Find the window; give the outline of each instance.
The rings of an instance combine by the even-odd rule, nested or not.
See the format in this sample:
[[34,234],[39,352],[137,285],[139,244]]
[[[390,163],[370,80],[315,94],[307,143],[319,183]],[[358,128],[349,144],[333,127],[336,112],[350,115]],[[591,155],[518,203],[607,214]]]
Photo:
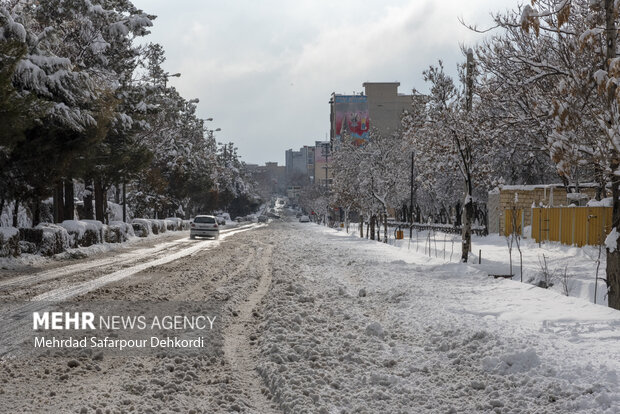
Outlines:
[[213,217],[202,217],[198,216],[200,217],[196,217],[194,221],[196,223],[207,223],[211,224],[215,223],[215,218]]

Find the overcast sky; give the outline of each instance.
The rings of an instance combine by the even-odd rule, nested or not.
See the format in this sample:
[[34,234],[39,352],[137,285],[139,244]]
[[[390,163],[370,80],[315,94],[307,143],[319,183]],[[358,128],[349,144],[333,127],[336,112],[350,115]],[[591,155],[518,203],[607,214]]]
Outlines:
[[148,13],[157,15],[149,40],[163,45],[168,56],[163,68],[171,73],[181,72],[181,78],[171,78],[169,83],[177,88],[186,99],[199,98],[198,113],[203,118],[213,117],[212,129],[222,128],[216,135],[219,141],[234,141],[246,163],[284,162],[284,151],[325,139],[329,132],[329,99],[332,92],[348,94],[363,91],[362,82],[400,81],[399,93],[410,93],[411,89],[427,90],[420,73],[441,58],[448,72],[455,76],[457,63],[463,60],[459,44],[473,45],[483,37],[469,31],[459,23],[458,18],[483,26],[490,24],[490,13],[515,8],[520,0],[341,0],[337,1],[307,0],[134,0],[134,4]]

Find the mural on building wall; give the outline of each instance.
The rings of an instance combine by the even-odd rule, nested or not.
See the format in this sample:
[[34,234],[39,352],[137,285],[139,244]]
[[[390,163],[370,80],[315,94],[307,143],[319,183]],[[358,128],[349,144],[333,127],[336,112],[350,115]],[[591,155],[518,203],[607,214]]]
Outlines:
[[345,131],[349,132],[355,145],[360,145],[368,140],[369,128],[369,121],[367,97],[362,95],[336,95],[334,100],[335,112],[335,130],[336,138],[340,141]]

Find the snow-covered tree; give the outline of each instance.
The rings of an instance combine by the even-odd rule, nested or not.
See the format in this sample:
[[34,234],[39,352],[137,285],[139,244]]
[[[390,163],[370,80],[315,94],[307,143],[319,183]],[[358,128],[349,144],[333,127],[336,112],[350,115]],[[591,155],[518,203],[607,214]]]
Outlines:
[[[479,98],[472,94],[468,96],[465,88],[457,88],[452,78],[444,72],[443,65],[440,60],[438,66],[431,66],[423,74],[425,79],[430,85],[430,94],[425,105],[417,105],[403,121],[408,128],[404,132],[404,136],[414,150],[420,180],[436,194],[459,194],[458,188],[451,187],[458,183],[462,183],[463,197],[462,205],[463,209],[462,222],[463,236],[462,260],[467,261],[471,245],[471,227],[473,223],[475,188],[480,193],[486,192],[493,178],[492,164],[495,158],[494,152],[502,150],[501,135],[491,133]],[[473,89],[474,75],[473,61],[469,69],[471,84],[468,89]],[[469,79],[462,73],[462,84]]]
[[[531,130],[539,132],[559,173],[565,181],[577,184],[580,178],[598,182],[600,193],[604,193],[609,182],[613,199],[613,228],[620,230],[620,115],[618,111],[619,95],[616,87],[620,79],[620,64],[617,55],[617,31],[618,5],[612,0],[541,0],[514,11],[496,15],[494,20],[503,30],[479,50],[480,60],[489,62],[488,68],[493,77],[503,77],[504,91],[514,90],[515,94],[505,93],[504,104],[518,125],[519,121],[539,126]],[[620,309],[620,240],[608,242],[607,265],[607,278],[610,306]]]

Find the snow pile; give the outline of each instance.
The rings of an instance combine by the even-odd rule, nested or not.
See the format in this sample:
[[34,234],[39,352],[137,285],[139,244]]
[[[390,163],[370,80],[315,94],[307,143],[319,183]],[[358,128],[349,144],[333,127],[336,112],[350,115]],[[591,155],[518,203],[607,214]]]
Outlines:
[[613,207],[613,199],[612,197],[608,197],[601,200],[600,201],[595,199],[590,200],[587,204],[588,207]]

